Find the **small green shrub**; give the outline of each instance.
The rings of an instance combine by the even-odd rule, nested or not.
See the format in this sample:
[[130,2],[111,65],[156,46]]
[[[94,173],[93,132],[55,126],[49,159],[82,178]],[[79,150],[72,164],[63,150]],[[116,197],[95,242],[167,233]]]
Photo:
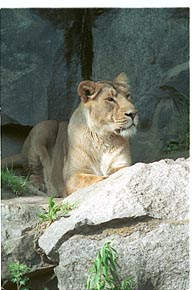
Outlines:
[[125,279],[121,281],[120,280],[117,271],[117,267],[119,267],[117,260],[118,256],[117,255],[117,251],[111,246],[111,242],[106,242],[103,246],[99,251],[93,265],[90,269],[89,271],[90,273],[86,283],[86,289],[89,290],[131,290],[134,285],[132,278]]
[[29,279],[26,275],[30,270],[25,264],[17,262],[16,262],[8,265],[9,273],[10,271],[11,281],[17,286],[17,290],[29,290],[29,288],[26,288],[27,283],[29,280]]
[[13,172],[14,171],[7,168],[1,171],[1,178],[2,186],[9,189],[15,193],[18,196],[22,195],[27,193],[28,189],[29,182],[28,179],[21,176],[18,176]]
[[[11,281],[17,286],[17,290],[29,290],[32,288],[28,288],[27,285],[29,281],[29,278],[25,275],[30,272],[30,268],[28,268],[26,264],[20,263],[18,261],[13,263],[12,263],[8,265],[9,273],[10,271]],[[44,288],[43,290],[48,290],[48,288]]]
[[178,151],[189,150],[190,138],[190,124],[189,117],[190,115],[189,96],[182,93],[175,88],[167,85],[165,85],[160,87],[162,91],[165,91],[165,95],[164,99],[170,100],[170,108],[173,120],[173,122],[175,122],[176,131],[175,132],[176,135],[175,140],[168,140],[164,146],[162,150],[165,153],[169,154]]
[[70,211],[75,208],[75,205],[66,203],[60,204],[57,205],[54,200],[52,196],[49,198],[49,202],[48,209],[45,213],[37,215],[39,217],[41,222],[47,222],[51,223],[60,216],[65,215],[67,215],[69,212]]
[[177,141],[171,141],[167,142],[163,149],[162,148],[163,153],[170,154],[174,152],[181,151],[189,150],[190,138],[189,133],[187,133],[183,135],[180,135]]

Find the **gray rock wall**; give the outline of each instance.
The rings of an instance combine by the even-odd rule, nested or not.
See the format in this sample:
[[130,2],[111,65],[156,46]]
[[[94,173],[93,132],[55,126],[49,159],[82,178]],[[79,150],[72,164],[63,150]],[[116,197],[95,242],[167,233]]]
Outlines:
[[[81,72],[78,58],[74,51],[70,64],[65,57],[65,51],[67,50],[65,38],[68,31],[68,26],[64,32],[64,27],[51,21],[46,16],[42,15],[38,9],[1,9],[1,59],[2,81],[2,112],[19,123],[25,125],[34,125],[43,120],[50,119],[69,119],[73,109],[76,107],[78,98],[76,93],[78,83],[81,79]],[[64,24],[65,22],[65,14],[64,16]],[[67,24],[70,21],[66,20]],[[69,89],[69,82],[70,84],[70,92]]]
[[4,114],[6,114],[20,123],[26,125],[33,125],[40,121],[48,118],[47,87],[50,81],[54,58],[57,50],[58,42],[61,36],[61,34],[57,31],[48,23],[45,25],[41,18],[31,13],[29,9],[3,9],[1,12],[1,48],[2,92],[2,110]]

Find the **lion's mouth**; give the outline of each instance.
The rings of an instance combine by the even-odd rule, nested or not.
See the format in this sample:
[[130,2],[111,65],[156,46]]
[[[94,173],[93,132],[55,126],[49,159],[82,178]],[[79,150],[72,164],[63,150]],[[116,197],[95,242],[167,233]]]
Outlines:
[[133,122],[131,125],[120,129],[122,130],[120,131],[124,131],[129,129],[133,127],[134,126],[135,128],[135,124]]
[[122,132],[127,131],[133,127],[136,127],[134,123],[133,123],[129,126],[120,128],[115,130],[116,133],[119,134]]

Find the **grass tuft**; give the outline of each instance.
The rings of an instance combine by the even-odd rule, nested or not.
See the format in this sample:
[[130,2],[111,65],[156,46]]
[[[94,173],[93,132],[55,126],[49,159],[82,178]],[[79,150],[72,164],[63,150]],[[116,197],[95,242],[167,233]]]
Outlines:
[[52,196],[49,199],[48,209],[45,213],[41,214],[38,215],[39,219],[40,217],[40,222],[49,222],[50,224],[55,220],[60,217],[63,216],[67,215],[70,211],[76,207],[76,205],[67,203],[57,204],[55,202]]
[[28,191],[28,187],[29,183],[28,178],[23,178],[25,177],[15,175],[14,171],[7,168],[1,171],[1,181],[2,187],[4,187],[10,190],[15,193],[16,197],[17,196],[25,195]]

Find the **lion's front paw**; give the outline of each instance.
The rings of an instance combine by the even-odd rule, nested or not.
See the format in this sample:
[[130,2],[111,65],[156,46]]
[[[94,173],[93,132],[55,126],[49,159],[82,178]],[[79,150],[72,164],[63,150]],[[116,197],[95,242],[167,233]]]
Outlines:
[[44,182],[43,177],[40,177],[42,176],[32,174],[32,176],[31,174],[29,178],[30,180],[30,181],[38,190],[43,191],[45,192],[46,190]]

